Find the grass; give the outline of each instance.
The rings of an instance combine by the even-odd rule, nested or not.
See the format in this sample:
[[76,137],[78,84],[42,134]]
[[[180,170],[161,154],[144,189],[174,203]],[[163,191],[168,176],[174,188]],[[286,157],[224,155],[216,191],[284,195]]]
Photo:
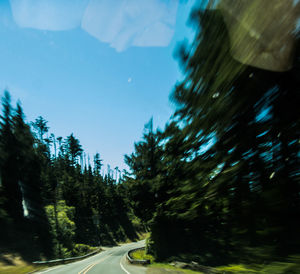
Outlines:
[[[294,263],[282,262],[275,262],[265,265],[244,265],[240,264],[217,267],[213,268],[219,272],[216,273],[229,274],[252,274],[256,273],[267,274],[300,274],[300,264],[295,262]],[[153,263],[149,266],[155,268],[160,268],[181,271],[182,273],[191,274],[202,273],[204,272],[199,272],[186,269],[177,268],[168,264],[160,263]]]
[[[300,255],[289,256],[286,262],[272,262],[265,264],[234,264],[223,266],[216,267],[212,268],[218,273],[227,274],[253,274],[257,273],[268,274],[272,273],[273,274],[300,274]],[[149,267],[152,268],[176,270],[186,274],[190,274],[203,273],[203,272],[194,271],[192,270],[179,268],[175,266],[171,265],[167,263],[157,263],[154,261],[154,257],[150,255],[145,253],[146,250],[140,249],[131,253],[131,255],[134,259],[141,260],[150,260],[151,265],[150,263]]]
[[40,270],[44,268],[46,268],[45,267],[30,265],[26,265],[22,266],[11,266],[2,268],[1,266],[0,271],[0,273],[3,274],[23,274],[31,272]]
[[20,274],[27,273],[39,270],[49,266],[39,266],[33,265],[24,261],[21,257],[16,255],[6,254],[7,255],[3,255],[3,257],[1,261],[0,262],[0,273],[3,274]]
[[[23,259],[21,254],[17,253],[6,252],[5,254],[1,254],[0,257],[0,274],[19,274],[28,273],[36,271],[53,266],[53,264],[49,264],[37,265],[27,261]],[[84,247],[84,249],[88,248],[87,252],[84,254],[89,253],[93,250],[98,249],[96,248],[92,248],[88,246],[84,245],[79,245],[79,247]],[[73,261],[65,262],[66,263],[73,262],[76,260],[71,260]]]
[[255,270],[248,267],[250,266],[240,265],[230,265],[226,266],[216,267],[215,269],[220,271],[222,273],[250,273],[259,273]]
[[296,255],[298,256],[289,257],[289,262],[274,262],[267,264],[263,264],[241,265],[231,265],[218,267],[214,268],[222,273],[223,272],[227,274],[244,273],[250,273],[248,274],[256,273],[269,274],[267,273],[278,274],[295,274],[300,273],[300,255]]
[[161,268],[165,269],[181,271],[182,273],[189,274],[197,274],[202,273],[204,272],[192,271],[194,270],[184,269],[178,268],[169,264],[159,263],[154,263],[150,265],[150,267],[157,268]]
[[160,263],[156,263],[154,262],[154,258],[152,255],[146,254],[144,249],[139,249],[131,253],[131,257],[134,259],[139,260],[149,260],[150,262],[150,263],[149,267],[156,268],[160,268],[174,270],[181,271],[182,273],[189,274],[198,274],[203,272],[198,272],[186,269],[184,269],[178,268],[169,264]]
[[154,262],[154,257],[152,255],[146,254],[144,249],[137,249],[139,250],[135,250],[135,251],[130,253],[130,254],[133,259],[140,260],[149,260],[151,264],[152,263]]

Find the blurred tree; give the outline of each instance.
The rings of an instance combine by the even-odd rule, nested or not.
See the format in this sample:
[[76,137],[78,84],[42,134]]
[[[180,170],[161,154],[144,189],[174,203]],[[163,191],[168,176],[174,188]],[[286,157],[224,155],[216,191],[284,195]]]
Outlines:
[[94,157],[94,171],[96,175],[98,174],[99,176],[101,169],[102,165],[103,167],[102,161],[104,161],[100,159],[100,155],[101,154],[97,153],[96,154]]
[[43,138],[44,134],[46,134],[48,132],[49,128],[47,125],[48,122],[42,117],[40,115],[32,124],[33,127],[36,131],[39,137],[39,139],[42,143],[44,139]]
[[[285,72],[272,72],[241,64],[232,58],[227,30],[219,10],[195,10],[192,15],[192,20],[198,32],[192,45],[179,48],[178,55],[185,74],[185,79],[177,85],[171,97],[178,106],[170,124],[160,136],[161,168],[157,169],[154,177],[146,176],[151,169],[144,168],[143,163],[148,160],[149,150],[143,141],[135,145],[136,152],[125,159],[132,171],[132,177],[127,179],[131,193],[159,193],[152,188],[164,189],[165,196],[158,202],[156,197],[151,197],[155,206],[149,207],[144,201],[145,197],[135,196],[133,200],[143,209],[135,215],[145,218],[144,206],[151,210],[148,219],[152,218],[149,250],[160,259],[186,253],[195,254],[195,259],[202,263],[215,264],[225,263],[242,257],[257,258],[255,253],[248,253],[251,247],[272,246],[273,252],[268,251],[268,258],[279,254],[295,252],[300,243],[296,229],[299,225],[300,204],[299,189],[299,173],[296,168],[299,163],[299,113],[297,105],[299,98],[298,88],[299,84],[299,51],[297,51],[293,68]],[[142,185],[151,186],[146,192],[139,189]]]
[[153,130],[153,124],[152,119],[145,126],[145,132],[143,137],[143,141],[134,144],[135,152],[130,155],[125,155],[125,163],[129,166],[133,175],[132,179],[128,177],[129,187],[133,208],[136,215],[142,220],[146,222],[150,221],[156,208],[159,189],[155,187],[154,180],[161,168],[161,162],[162,152],[160,144],[160,132],[154,133]]
[[[51,227],[51,232],[54,239],[54,243],[55,255],[58,256],[68,257],[71,256],[71,252],[75,245],[74,238],[75,234],[74,211],[74,207],[70,207],[66,205],[62,200],[58,202],[56,210],[55,210],[54,206],[50,205],[46,206],[46,211]],[[58,220],[58,223],[55,221]],[[56,214],[55,212],[57,210]],[[57,217],[55,215],[57,214]]]
[[1,149],[1,172],[3,193],[4,207],[10,217],[16,222],[22,221],[23,217],[23,208],[22,203],[23,199],[21,190],[20,179],[20,160],[20,153],[19,149],[16,145],[17,140],[14,131],[14,127],[12,118],[13,112],[11,105],[11,99],[9,93],[5,90],[4,96],[2,100],[3,110],[3,115],[1,118],[1,129],[0,133],[1,137],[0,141]]

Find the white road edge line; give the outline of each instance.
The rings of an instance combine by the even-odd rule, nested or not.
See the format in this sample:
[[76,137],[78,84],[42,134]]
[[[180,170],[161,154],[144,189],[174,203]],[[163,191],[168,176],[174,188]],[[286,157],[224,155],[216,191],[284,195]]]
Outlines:
[[122,269],[126,274],[130,274],[130,272],[128,272],[122,264],[122,262],[121,262],[124,257],[125,256],[123,256],[120,261],[120,265]]

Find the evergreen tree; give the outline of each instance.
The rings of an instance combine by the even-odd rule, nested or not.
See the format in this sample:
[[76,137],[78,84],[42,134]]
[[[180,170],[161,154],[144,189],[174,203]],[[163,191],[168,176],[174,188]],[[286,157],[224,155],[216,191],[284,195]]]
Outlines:
[[[151,169],[143,164],[149,162],[149,138],[135,145],[135,153],[125,159],[132,171],[132,176],[127,181],[131,193],[155,194],[153,187],[164,191],[163,198],[151,197],[155,206],[147,206],[144,195],[134,196],[134,204],[141,206],[136,216],[148,216],[147,220],[151,220],[151,237],[148,248],[158,259],[164,259],[181,254],[194,254],[194,259],[207,264],[220,264],[243,258],[252,258],[258,260],[258,254],[250,251],[268,244],[271,248],[265,258],[295,252],[300,243],[296,229],[299,225],[299,185],[299,173],[296,168],[299,163],[299,113],[296,102],[300,101],[298,88],[299,82],[299,53],[297,49],[294,67],[286,72],[271,72],[240,63],[231,57],[229,36],[221,13],[217,10],[197,10],[191,16],[198,31],[191,47],[181,47],[178,52],[185,75],[185,79],[177,85],[171,97],[177,105],[177,109],[170,123],[160,137],[160,161],[155,161],[162,166],[149,176]],[[144,185],[148,186],[147,191],[139,188]],[[146,215],[143,205],[149,210]]]
[[73,132],[71,135],[67,137],[65,141],[65,145],[66,153],[68,153],[69,157],[70,160],[72,165],[75,165],[77,158],[81,155],[83,150],[82,149],[79,140],[74,137]]
[[12,118],[13,112],[11,105],[11,101],[9,93],[6,91],[2,100],[3,102],[3,115],[1,118],[1,152],[2,152],[1,167],[2,184],[4,200],[4,208],[9,216],[13,219],[14,222],[18,222],[22,221],[23,217],[23,208],[22,203],[23,199],[21,190],[20,179],[20,172],[19,149],[16,145],[16,137],[14,133],[14,127]]
[[40,141],[43,142],[44,138],[44,135],[48,132],[49,128],[47,125],[48,122],[42,117],[40,115],[32,124],[33,128],[36,130]]
[[135,214],[138,217],[147,223],[153,216],[157,204],[158,196],[160,195],[159,190],[159,185],[155,184],[154,180],[161,168],[161,162],[162,152],[160,144],[160,132],[153,133],[152,118],[145,127],[145,132],[143,137],[143,141],[135,144],[135,152],[128,156],[126,154],[125,159],[126,164],[130,167],[133,177],[128,179],[129,192],[131,196],[132,204]]

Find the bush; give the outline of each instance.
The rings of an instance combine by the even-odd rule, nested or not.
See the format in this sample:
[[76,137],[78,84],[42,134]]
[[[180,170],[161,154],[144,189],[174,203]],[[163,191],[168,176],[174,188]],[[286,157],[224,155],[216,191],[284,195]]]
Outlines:
[[130,255],[133,259],[140,260],[149,260],[152,264],[154,261],[154,257],[151,255],[145,253],[147,252],[143,249],[140,249],[136,250],[130,253]]
[[92,247],[88,245],[82,244],[75,244],[75,246],[72,251],[72,256],[82,256],[92,252],[96,250],[97,249],[96,247]]

